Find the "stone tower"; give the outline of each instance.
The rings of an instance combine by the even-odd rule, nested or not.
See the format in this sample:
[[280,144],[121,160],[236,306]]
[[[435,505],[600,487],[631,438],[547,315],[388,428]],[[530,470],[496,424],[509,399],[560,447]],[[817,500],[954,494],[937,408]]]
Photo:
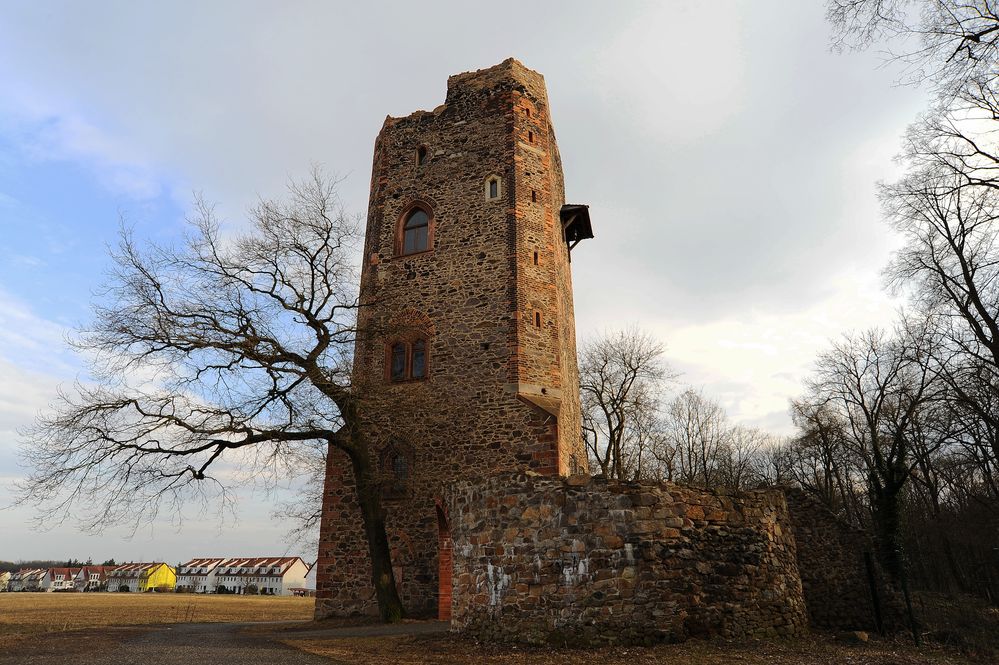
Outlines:
[[[441,499],[447,485],[457,480],[525,470],[547,475],[568,474],[587,465],[581,429],[570,262],[570,248],[591,234],[587,206],[565,205],[562,170],[543,77],[511,58],[491,68],[449,77],[445,105],[401,118],[387,118],[375,144],[361,286],[363,339],[356,346],[353,373],[365,435],[378,461],[397,584],[408,613],[449,618],[451,589],[450,526]],[[330,455],[324,498],[317,575],[317,617],[376,612],[365,541],[348,461],[335,449]]]

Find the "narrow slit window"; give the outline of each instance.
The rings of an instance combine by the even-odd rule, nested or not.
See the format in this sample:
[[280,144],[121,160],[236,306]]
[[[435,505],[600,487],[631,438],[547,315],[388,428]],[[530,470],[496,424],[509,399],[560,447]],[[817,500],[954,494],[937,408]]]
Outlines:
[[535,313],[535,326],[539,328],[541,327],[541,314],[538,310]]
[[532,202],[537,202],[537,194],[536,190],[532,190],[531,194]]
[[533,253],[533,261],[534,265],[539,265],[539,255],[537,251],[536,251],[534,252]]
[[502,188],[500,176],[495,175],[491,175],[485,179],[484,194],[487,201],[492,201],[499,200],[502,194]]
[[534,141],[534,136],[533,131],[529,131],[528,134],[528,141],[531,143],[535,142]]
[[420,146],[417,151],[417,155],[416,159],[417,165],[424,165],[426,161],[427,155],[427,150],[426,146]]

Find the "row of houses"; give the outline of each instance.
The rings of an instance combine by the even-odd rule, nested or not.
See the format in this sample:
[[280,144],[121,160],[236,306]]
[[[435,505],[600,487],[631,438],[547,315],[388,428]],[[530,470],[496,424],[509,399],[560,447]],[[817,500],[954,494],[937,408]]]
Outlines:
[[273,595],[311,595],[315,589],[315,566],[309,566],[299,557],[252,558],[200,558],[191,560],[175,568],[163,562],[128,563],[112,566],[90,566],[41,569],[23,569],[14,573],[6,572],[0,573],[0,591],[17,592],[21,591],[82,592],[106,591],[121,592],[171,591],[193,593],[249,593]]
[[0,591],[123,591],[142,592],[156,589],[173,591],[176,579],[174,568],[163,562],[147,562],[105,566],[60,567],[45,569],[23,569],[17,572],[0,574]]
[[315,566],[309,566],[299,557],[273,557],[269,558],[209,558],[195,559],[181,565],[177,571],[177,592],[205,593],[218,592],[244,593],[248,590],[254,590],[258,593],[273,595],[302,595],[315,590]]

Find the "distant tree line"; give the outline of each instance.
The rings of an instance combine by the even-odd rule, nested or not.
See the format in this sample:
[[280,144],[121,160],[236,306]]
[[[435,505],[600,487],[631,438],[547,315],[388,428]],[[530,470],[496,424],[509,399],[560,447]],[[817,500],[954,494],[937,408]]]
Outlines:
[[20,560],[18,561],[0,561],[0,572],[15,572],[24,569],[47,569],[53,567],[59,567],[64,565],[65,562],[53,560]]
[[[7,561],[0,561],[0,572],[14,572],[24,569],[46,569],[56,567],[80,567],[84,566],[95,565],[90,558],[83,562],[74,558],[70,558],[65,560],[29,560]],[[115,565],[114,559],[111,559],[100,565]]]

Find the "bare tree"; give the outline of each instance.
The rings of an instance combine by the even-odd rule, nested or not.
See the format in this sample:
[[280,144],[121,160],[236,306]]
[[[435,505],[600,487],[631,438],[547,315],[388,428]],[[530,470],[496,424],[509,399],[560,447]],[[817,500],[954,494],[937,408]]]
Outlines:
[[720,463],[720,485],[740,491],[750,486],[759,485],[763,474],[761,467],[764,463],[764,452],[776,446],[776,441],[773,436],[757,428],[740,425],[729,427]]
[[300,480],[292,496],[278,503],[272,513],[272,518],[286,525],[285,539],[289,548],[312,555],[319,550],[319,538],[320,524],[323,512],[323,501],[329,446],[318,440],[314,445],[305,444],[291,453],[290,465],[295,469]]
[[584,343],[580,353],[580,382],[584,437],[590,457],[596,464],[602,477],[624,479],[630,467],[637,463],[630,458],[634,451],[630,449],[647,431],[648,420],[656,409],[662,384],[672,376],[662,359],[663,345],[649,334],[631,328],[623,331],[605,333]]
[[789,446],[789,472],[794,482],[835,512],[841,515],[854,524],[861,525],[866,523],[862,516],[862,500],[853,489],[858,485],[864,485],[863,469],[850,454],[846,444],[849,426],[836,405],[824,400],[813,403],[806,400],[794,400],[791,404],[792,419],[801,433]]
[[701,391],[688,388],[667,402],[658,420],[658,428],[649,448],[648,476],[656,479],[704,487],[726,487],[734,490],[762,483],[764,454],[775,444],[771,436],[755,428],[731,424],[728,416],[719,403],[705,396]]
[[891,337],[879,331],[874,330],[847,337],[818,359],[815,375],[810,384],[810,403],[834,409],[845,425],[844,443],[863,464],[881,559],[887,571],[896,579],[904,579],[904,563],[901,536],[901,502],[904,490],[917,463],[914,450],[915,431],[921,412],[934,397],[933,373],[917,338],[902,336]]
[[248,476],[279,478],[304,447],[323,445],[342,450],[350,461],[368,545],[378,603],[383,621],[399,620],[403,612],[393,579],[389,548],[372,455],[357,423],[357,396],[350,385],[351,355],[358,333],[355,324],[358,307],[355,259],[359,232],[356,220],[345,214],[335,194],[335,183],[316,169],[309,180],[290,184],[287,201],[261,201],[251,212],[252,230],[228,242],[222,240],[213,207],[198,199],[186,241],[177,247],[140,244],[125,230],[94,321],[80,333],[75,345],[90,360],[96,383],[77,386],[75,394],[63,393],[57,406],[27,433],[21,452],[31,472],[21,486],[21,501],[36,503],[46,515],[82,514],[82,524],[105,525],[138,517],[153,520],[163,510],[175,513],[191,499],[207,504],[230,501],[232,487]]
[[818,359],[815,374],[809,385],[811,405],[828,405],[844,423],[844,444],[855,458],[862,462],[879,557],[887,573],[902,588],[914,641],[918,644],[920,640],[909,591],[908,568],[904,547],[903,508],[904,493],[919,462],[920,454],[932,453],[944,443],[940,440],[924,440],[922,424],[926,413],[939,403],[940,382],[936,378],[936,369],[927,352],[930,337],[918,328],[905,324],[894,337],[875,330],[847,337]]
[[835,47],[867,48],[874,44],[884,44],[890,58],[903,66],[904,81],[917,83],[928,81],[939,95],[950,96],[970,81],[982,82],[996,77],[992,66],[999,58],[999,15],[994,0],[827,0],[827,16],[834,29],[833,43]]
[[675,478],[677,482],[705,487],[711,487],[721,484],[721,463],[728,440],[729,428],[727,416],[722,408],[717,402],[706,397],[702,392],[688,388],[670,401],[665,408],[666,438],[668,444],[675,452]]
[[[999,109],[999,14],[995,0],[826,0],[836,47],[883,48],[890,64],[901,69],[900,82],[921,85],[930,93],[931,103],[906,132],[901,159],[907,174],[896,182],[880,187],[886,217],[904,241],[887,270],[890,286],[910,296],[924,334],[924,366],[933,366],[933,398],[913,413],[907,424],[905,452],[908,467],[906,517],[913,523],[905,535],[909,551],[916,551],[923,582],[939,588],[951,588],[943,572],[949,569],[958,588],[990,597],[996,587],[990,571],[995,565],[994,533],[999,506],[995,489],[999,445],[999,291]],[[853,474],[849,455],[845,463],[833,460],[841,476]],[[956,525],[979,525],[974,535]],[[977,561],[978,575],[969,574],[971,561]],[[852,429],[844,428],[846,442],[853,441]]]

